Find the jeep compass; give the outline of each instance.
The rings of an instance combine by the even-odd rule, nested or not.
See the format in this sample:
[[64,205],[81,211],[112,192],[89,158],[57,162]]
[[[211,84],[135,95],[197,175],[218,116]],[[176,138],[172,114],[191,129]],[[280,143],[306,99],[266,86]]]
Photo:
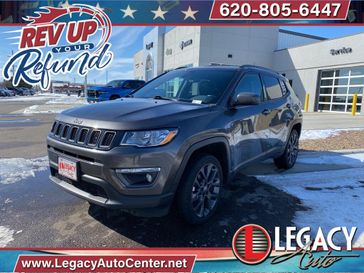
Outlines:
[[212,66],[177,69],[160,75],[127,97],[99,104],[88,105],[67,110],[58,115],[48,136],[48,150],[51,174],[50,179],[63,189],[94,204],[105,207],[121,209],[140,216],[161,216],[167,214],[173,203],[181,215],[187,222],[194,224],[203,223],[212,216],[218,207],[223,187],[236,172],[248,164],[272,157],[277,167],[287,169],[295,164],[298,152],[298,144],[302,126],[301,104],[285,77],[268,69],[249,65],[235,66],[214,65]]

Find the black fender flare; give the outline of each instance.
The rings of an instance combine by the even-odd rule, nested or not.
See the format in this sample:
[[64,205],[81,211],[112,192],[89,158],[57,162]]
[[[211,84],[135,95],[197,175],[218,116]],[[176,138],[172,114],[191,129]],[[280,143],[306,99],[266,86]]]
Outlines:
[[226,176],[227,181],[228,181],[231,174],[232,167],[231,166],[231,157],[230,146],[228,141],[225,137],[221,136],[215,136],[217,137],[212,137],[195,143],[190,146],[185,153],[181,163],[175,176],[175,183],[172,183],[173,187],[169,190],[172,192],[176,192],[177,189],[180,183],[186,167],[191,158],[192,154],[196,151],[204,147],[212,144],[223,143],[225,146],[227,153],[226,157],[228,162],[227,163],[227,178]]

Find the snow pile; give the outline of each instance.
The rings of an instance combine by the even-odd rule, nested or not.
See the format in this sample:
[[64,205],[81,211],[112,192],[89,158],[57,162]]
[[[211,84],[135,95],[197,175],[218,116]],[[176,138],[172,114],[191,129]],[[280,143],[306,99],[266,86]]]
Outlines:
[[0,101],[13,102],[26,102],[39,101],[43,101],[48,100],[53,97],[49,95],[45,96],[41,96],[35,95],[33,96],[22,96],[6,97],[2,97],[1,96]]
[[343,132],[353,131],[364,130],[364,128],[354,128],[350,129],[333,129],[313,130],[302,130],[301,137],[300,135],[300,140],[308,140],[319,139],[323,139],[331,137],[338,135]]
[[6,227],[2,226],[0,226],[0,247],[6,247],[7,244],[14,240],[13,235],[14,235],[14,231]]
[[87,104],[87,102],[85,98],[80,97],[73,95],[69,96],[65,95],[54,98],[46,103],[47,104],[76,104],[78,105],[83,104]]
[[[364,231],[364,223],[361,216],[363,212],[364,202],[364,167],[330,171],[310,172],[278,175],[268,175],[256,176],[261,181],[276,187],[300,199],[305,207],[310,208],[306,211],[298,211],[293,221],[296,226],[300,228],[308,226],[314,231],[321,227],[326,233],[330,229],[338,226],[357,227],[358,231],[355,238],[355,246],[364,247],[364,235],[360,233]],[[364,153],[359,154],[349,155],[350,159],[355,159],[362,164],[364,160]],[[335,163],[335,159],[339,159],[341,156],[331,158],[331,164],[340,164],[339,160]],[[336,242],[344,245],[344,237],[338,237]]]
[[0,158],[0,184],[8,184],[15,183],[21,180],[32,176],[34,177],[36,171],[43,171],[47,169],[49,165],[48,162],[48,157],[42,157],[33,159],[15,158]]
[[364,167],[364,154],[362,153],[343,154],[331,152],[323,152],[321,153],[306,153],[300,154],[297,160],[297,163],[305,164],[334,165],[342,165],[355,168],[356,167]]

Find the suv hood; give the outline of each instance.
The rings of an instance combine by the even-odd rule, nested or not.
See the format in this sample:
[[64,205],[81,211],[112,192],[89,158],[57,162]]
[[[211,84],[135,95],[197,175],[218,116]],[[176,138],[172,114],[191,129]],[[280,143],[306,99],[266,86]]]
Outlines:
[[208,114],[210,105],[205,105],[179,102],[163,100],[146,99],[136,98],[122,98],[122,99],[83,106],[66,110],[59,114],[56,119],[68,123],[90,127],[119,130],[128,130],[149,129],[161,127],[175,126],[181,120]]
[[117,87],[113,87],[105,85],[101,85],[99,86],[94,86],[87,88],[87,90],[94,91],[107,90],[111,90],[116,88]]

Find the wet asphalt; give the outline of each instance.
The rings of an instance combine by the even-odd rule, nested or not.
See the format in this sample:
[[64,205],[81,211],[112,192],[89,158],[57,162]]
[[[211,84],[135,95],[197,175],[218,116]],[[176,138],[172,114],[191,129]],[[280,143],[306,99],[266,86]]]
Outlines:
[[[254,223],[263,225],[271,234],[275,226],[284,227],[292,225],[292,220],[295,213],[300,210],[306,210],[301,205],[299,199],[261,182],[253,177],[242,174],[237,175],[223,191],[223,197],[216,215],[206,224],[198,226],[192,226],[183,222],[173,206],[169,215],[161,218],[145,218],[135,217],[118,210],[108,210],[92,205],[65,192],[49,181],[49,171],[35,172],[35,176],[20,181],[13,184],[0,184],[0,226],[4,226],[14,231],[13,240],[5,246],[10,247],[113,247],[230,247],[233,236],[237,229],[245,224]],[[20,115],[11,113],[28,106],[32,103],[17,102],[4,104],[0,102],[0,158],[9,157],[33,158],[46,155],[45,138],[54,118],[54,114]],[[271,164],[272,172],[276,172]]]
[[263,226],[271,233],[275,226],[285,227],[292,224],[292,219],[296,211],[305,209],[298,199],[285,193],[254,178],[240,175],[232,181],[232,184],[224,189],[222,201],[216,214],[208,223],[198,226],[191,226],[180,220],[173,208],[169,215],[161,218],[145,218],[135,217],[118,210],[107,210],[90,204],[63,191],[48,181],[48,171],[36,172],[36,176],[13,184],[4,185],[0,183],[0,226],[6,226],[14,231],[14,241],[10,242],[6,247],[144,247],[230,247],[232,238],[236,230],[244,224],[255,223]]

